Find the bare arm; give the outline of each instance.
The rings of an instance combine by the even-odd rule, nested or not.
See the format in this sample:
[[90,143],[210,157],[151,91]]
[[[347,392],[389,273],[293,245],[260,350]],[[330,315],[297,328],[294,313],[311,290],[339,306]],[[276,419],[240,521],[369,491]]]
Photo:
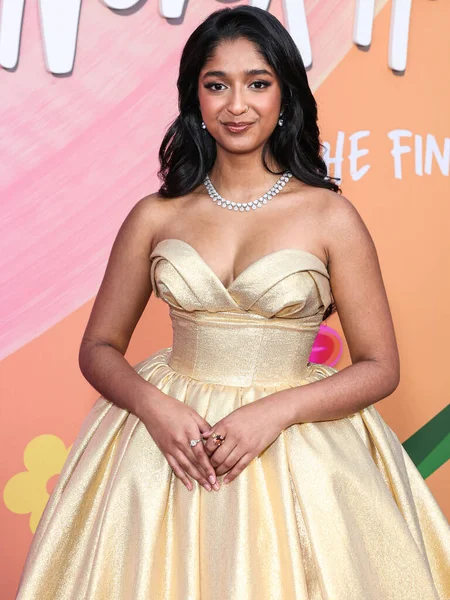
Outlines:
[[400,382],[400,367],[398,351],[392,319],[374,243],[358,212],[345,197],[333,195],[327,205],[323,221],[328,248],[330,280],[338,312],[353,363],[332,376],[307,385],[285,390],[275,395],[274,399],[283,412],[283,421],[289,425],[295,423],[321,421],[343,418],[363,409],[391,394]]
[[131,211],[123,223],[114,242],[103,280],[99,290],[81,343],[79,354],[79,365],[84,376],[103,397],[138,417],[144,424],[176,475],[181,479],[188,489],[193,489],[188,474],[210,491],[212,484],[218,489],[214,470],[201,443],[192,448],[187,442],[191,439],[198,439],[201,432],[210,428],[210,424],[191,407],[165,394],[154,385],[140,376],[124,357],[132,334],[152,293],[150,275],[150,258],[153,236],[158,224],[159,214],[156,193],[139,201]]
[[151,232],[154,231],[158,214],[155,199],[150,196],[139,201],[128,214],[119,231],[112,248],[105,274],[96,298],[81,344],[79,354],[79,365],[84,376],[99,393],[120,407],[139,416],[143,401],[148,402],[150,384],[137,374],[124,357],[132,334],[152,293],[149,271],[149,258],[152,240]]

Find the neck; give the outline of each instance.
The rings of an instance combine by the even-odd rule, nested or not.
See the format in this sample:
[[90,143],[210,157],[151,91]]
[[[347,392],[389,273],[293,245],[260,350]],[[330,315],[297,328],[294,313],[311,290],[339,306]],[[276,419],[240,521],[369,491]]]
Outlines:
[[[218,147],[217,157],[209,175],[214,186],[226,200],[244,202],[251,201],[268,191],[278,179],[281,175],[274,175],[267,171],[264,166],[260,154],[242,155],[221,152]],[[268,167],[275,171],[280,171],[281,168],[274,159],[268,156],[267,161]]]

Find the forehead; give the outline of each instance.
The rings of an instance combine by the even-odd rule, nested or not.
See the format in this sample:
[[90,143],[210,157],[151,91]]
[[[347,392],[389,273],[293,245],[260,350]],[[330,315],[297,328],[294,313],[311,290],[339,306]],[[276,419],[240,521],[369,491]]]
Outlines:
[[202,68],[201,73],[211,69],[212,65],[217,68],[231,74],[250,69],[265,67],[268,71],[273,71],[260,52],[258,46],[251,42],[245,38],[239,38],[235,40],[224,40],[219,43],[212,55]]

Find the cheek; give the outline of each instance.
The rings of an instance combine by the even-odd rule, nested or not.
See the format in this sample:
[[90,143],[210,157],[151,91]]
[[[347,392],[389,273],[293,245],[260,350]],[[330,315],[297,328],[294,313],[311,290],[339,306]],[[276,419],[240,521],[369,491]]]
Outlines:
[[280,95],[276,89],[272,93],[268,93],[261,97],[261,101],[259,105],[261,112],[265,116],[270,116],[274,114],[278,115],[281,101]]
[[203,95],[199,94],[199,103],[200,109],[204,116],[209,116],[213,117],[218,112],[222,109],[222,104],[218,98],[207,95]]

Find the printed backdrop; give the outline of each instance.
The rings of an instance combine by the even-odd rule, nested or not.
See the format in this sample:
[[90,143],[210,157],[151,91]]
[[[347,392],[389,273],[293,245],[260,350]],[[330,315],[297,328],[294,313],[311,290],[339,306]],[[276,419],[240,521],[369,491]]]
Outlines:
[[[92,0],[66,0],[63,11],[58,0],[25,3],[0,0],[0,199],[0,292],[1,480],[0,524],[4,544],[1,571],[4,598],[13,598],[26,553],[44,507],[83,420],[99,394],[84,379],[78,369],[78,347],[118,229],[133,204],[159,187],[157,153],[165,128],[177,114],[176,80],[181,48],[192,30],[213,10],[242,3],[202,0],[149,2]],[[290,30],[310,67],[308,76],[319,105],[320,124],[330,174],[342,178],[342,191],[357,207],[375,240],[395,323],[401,357],[401,384],[392,396],[377,403],[377,409],[399,437],[446,514],[450,518],[450,428],[448,348],[449,344],[450,202],[450,84],[448,75],[450,4],[442,0],[414,0],[409,19],[408,2],[375,2],[374,15],[367,14],[371,3],[360,0],[305,0],[296,0],[253,2],[275,14]],[[153,296],[139,323],[126,356],[132,365],[172,342],[167,306]],[[337,314],[328,319],[314,345],[312,360],[343,368],[351,362]]]

